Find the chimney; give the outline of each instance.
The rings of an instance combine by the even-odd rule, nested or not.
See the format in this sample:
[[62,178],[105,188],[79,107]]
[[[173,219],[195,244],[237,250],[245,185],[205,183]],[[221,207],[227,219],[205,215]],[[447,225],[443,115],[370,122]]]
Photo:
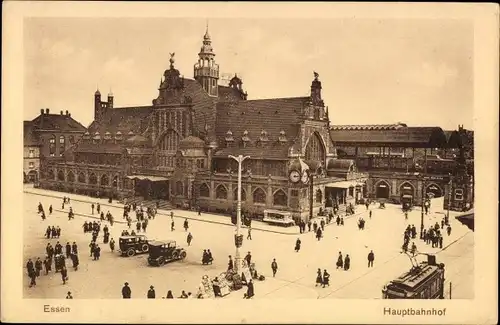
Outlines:
[[68,113],[68,117],[71,117],[71,113]]
[[47,108],[46,107],[45,114],[49,114],[49,109]]
[[42,115],[44,114],[44,109],[40,109],[41,116]]
[[63,115],[63,111],[61,109],[60,114],[61,115]]
[[68,110],[67,111],[66,109],[65,114],[68,115]]

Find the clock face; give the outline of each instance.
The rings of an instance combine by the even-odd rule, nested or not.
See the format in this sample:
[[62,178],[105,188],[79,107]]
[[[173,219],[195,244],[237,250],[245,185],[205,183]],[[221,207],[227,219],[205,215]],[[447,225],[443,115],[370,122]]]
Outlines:
[[309,173],[307,171],[303,171],[301,179],[302,181],[302,183],[307,184],[309,181]]
[[300,181],[300,177],[301,177],[299,172],[297,171],[291,171],[289,175],[289,178],[291,182],[296,183],[299,181]]

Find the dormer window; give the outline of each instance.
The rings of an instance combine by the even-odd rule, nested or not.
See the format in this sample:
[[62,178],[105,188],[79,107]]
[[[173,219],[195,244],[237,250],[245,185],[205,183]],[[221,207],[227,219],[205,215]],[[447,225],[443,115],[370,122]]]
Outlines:
[[106,132],[104,136],[104,140],[111,140],[112,136],[111,138],[111,134],[110,132]]
[[119,130],[115,135],[115,140],[119,141],[123,140],[123,136],[121,132]]
[[93,138],[92,138],[94,143],[96,143],[100,142],[101,138],[100,134],[97,130],[97,132],[95,132]]
[[280,143],[284,143],[287,142],[286,134],[284,130],[281,130],[279,136],[278,140],[279,140]]
[[246,147],[250,141],[250,139],[248,135],[248,131],[246,129],[243,133],[243,134],[242,138],[241,138],[243,142],[243,146]]
[[268,135],[266,131],[264,130],[262,130],[260,134],[259,141],[262,142],[266,142],[270,139],[268,139]]
[[134,132],[133,131],[129,131],[128,134],[129,137],[134,136]]
[[85,132],[84,136],[83,134],[83,139],[86,140],[90,140],[91,137],[89,132]]
[[230,142],[234,141],[234,139],[232,131],[228,130],[226,134],[225,140],[226,142]]

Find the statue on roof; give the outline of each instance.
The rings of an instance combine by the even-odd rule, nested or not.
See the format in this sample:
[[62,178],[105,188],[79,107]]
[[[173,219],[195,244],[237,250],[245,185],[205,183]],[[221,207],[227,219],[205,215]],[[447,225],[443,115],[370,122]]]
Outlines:
[[315,80],[318,80],[319,76],[319,74],[315,71],[313,71],[314,76]]
[[172,53],[168,53],[170,54],[170,58],[169,61],[171,66],[173,67],[173,65],[175,61],[174,55],[175,57],[175,52]]

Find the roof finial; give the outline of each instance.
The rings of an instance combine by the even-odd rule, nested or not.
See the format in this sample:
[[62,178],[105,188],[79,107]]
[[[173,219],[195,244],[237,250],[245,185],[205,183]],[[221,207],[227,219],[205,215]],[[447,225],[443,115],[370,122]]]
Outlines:
[[204,38],[205,40],[209,40],[210,39],[209,30],[208,32],[209,28],[209,25],[208,20],[207,18],[206,25],[206,34],[205,32]]
[[108,94],[108,97],[113,97],[112,88],[111,86],[110,89],[110,90]]

